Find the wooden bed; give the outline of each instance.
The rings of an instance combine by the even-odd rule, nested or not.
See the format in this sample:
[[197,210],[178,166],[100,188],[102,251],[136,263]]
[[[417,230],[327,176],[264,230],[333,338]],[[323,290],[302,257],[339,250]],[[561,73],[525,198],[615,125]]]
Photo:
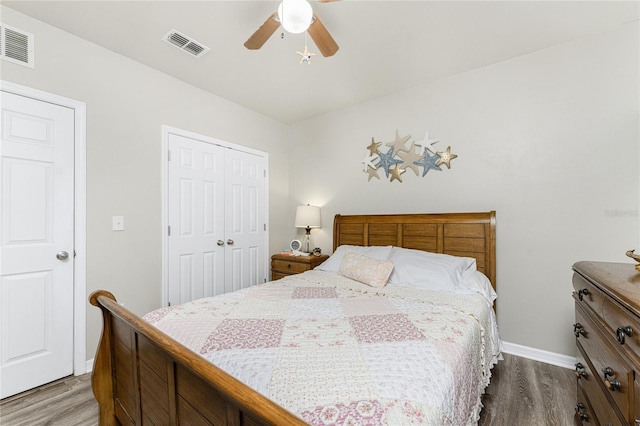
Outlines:
[[[305,425],[301,419],[253,390],[118,304],[114,296],[106,291],[96,291],[90,297],[91,304],[100,308],[103,315],[103,331],[95,359],[92,380],[93,393],[100,405],[100,425],[180,424],[197,425]],[[335,215],[333,249],[344,244],[371,246],[387,245],[476,258],[478,270],[488,276],[495,290],[496,285],[495,232],[495,211],[478,213],[412,214],[394,215]]]

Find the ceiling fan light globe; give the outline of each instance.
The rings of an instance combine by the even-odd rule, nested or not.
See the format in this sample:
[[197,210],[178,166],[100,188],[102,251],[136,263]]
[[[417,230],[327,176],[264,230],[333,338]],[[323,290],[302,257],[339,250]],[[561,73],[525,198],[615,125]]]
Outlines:
[[313,11],[311,5],[305,0],[283,0],[278,7],[278,17],[285,31],[295,34],[305,32],[310,26],[313,16]]

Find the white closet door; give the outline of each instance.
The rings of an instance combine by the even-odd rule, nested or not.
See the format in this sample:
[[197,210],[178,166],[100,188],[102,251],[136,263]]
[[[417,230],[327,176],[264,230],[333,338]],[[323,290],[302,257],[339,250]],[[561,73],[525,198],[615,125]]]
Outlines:
[[8,93],[1,92],[0,102],[2,107],[1,125],[2,143],[1,173],[0,322],[0,399],[71,374],[73,370],[74,288],[74,111],[68,108]]
[[225,291],[233,291],[263,282],[266,275],[265,255],[267,255],[265,238],[266,226],[265,219],[265,172],[264,157],[236,150],[226,150],[225,199],[225,224],[227,241],[225,260]]
[[203,297],[218,295],[225,292],[224,275],[225,246],[218,243],[225,240],[224,217],[224,149],[219,146],[170,133],[169,140],[169,149],[172,157],[169,162],[168,193],[168,218],[170,229],[168,249],[169,304],[177,304]]

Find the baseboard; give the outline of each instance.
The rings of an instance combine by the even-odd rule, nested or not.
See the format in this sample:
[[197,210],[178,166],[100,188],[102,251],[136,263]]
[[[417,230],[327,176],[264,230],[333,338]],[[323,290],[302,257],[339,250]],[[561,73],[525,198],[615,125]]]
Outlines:
[[506,353],[553,365],[566,368],[573,369],[575,368],[576,358],[571,356],[564,355],[542,350],[507,342],[503,342],[503,351]]
[[86,373],[91,373],[93,369],[94,359],[91,359],[86,361]]

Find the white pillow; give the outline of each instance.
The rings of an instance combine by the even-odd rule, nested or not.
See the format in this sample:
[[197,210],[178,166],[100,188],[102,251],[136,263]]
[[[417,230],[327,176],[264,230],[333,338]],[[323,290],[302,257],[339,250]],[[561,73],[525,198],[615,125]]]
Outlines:
[[385,286],[392,272],[394,265],[392,261],[388,260],[375,259],[370,257],[358,254],[349,249],[344,256],[338,272],[338,274],[376,288],[381,288]]
[[315,270],[318,270],[337,273],[338,272],[344,256],[348,249],[356,253],[372,258],[382,260],[386,260],[391,252],[392,246],[368,246],[340,245],[336,250],[325,262],[315,268]]
[[476,262],[474,258],[462,257],[433,253],[417,250],[394,247],[388,259],[394,261],[394,269],[389,280],[389,284],[395,284],[440,291],[456,291],[467,286],[463,277],[466,270],[476,270]]
[[491,304],[496,300],[497,296],[488,277],[481,272],[476,270],[468,269],[464,274],[464,280],[467,288],[480,294]]

